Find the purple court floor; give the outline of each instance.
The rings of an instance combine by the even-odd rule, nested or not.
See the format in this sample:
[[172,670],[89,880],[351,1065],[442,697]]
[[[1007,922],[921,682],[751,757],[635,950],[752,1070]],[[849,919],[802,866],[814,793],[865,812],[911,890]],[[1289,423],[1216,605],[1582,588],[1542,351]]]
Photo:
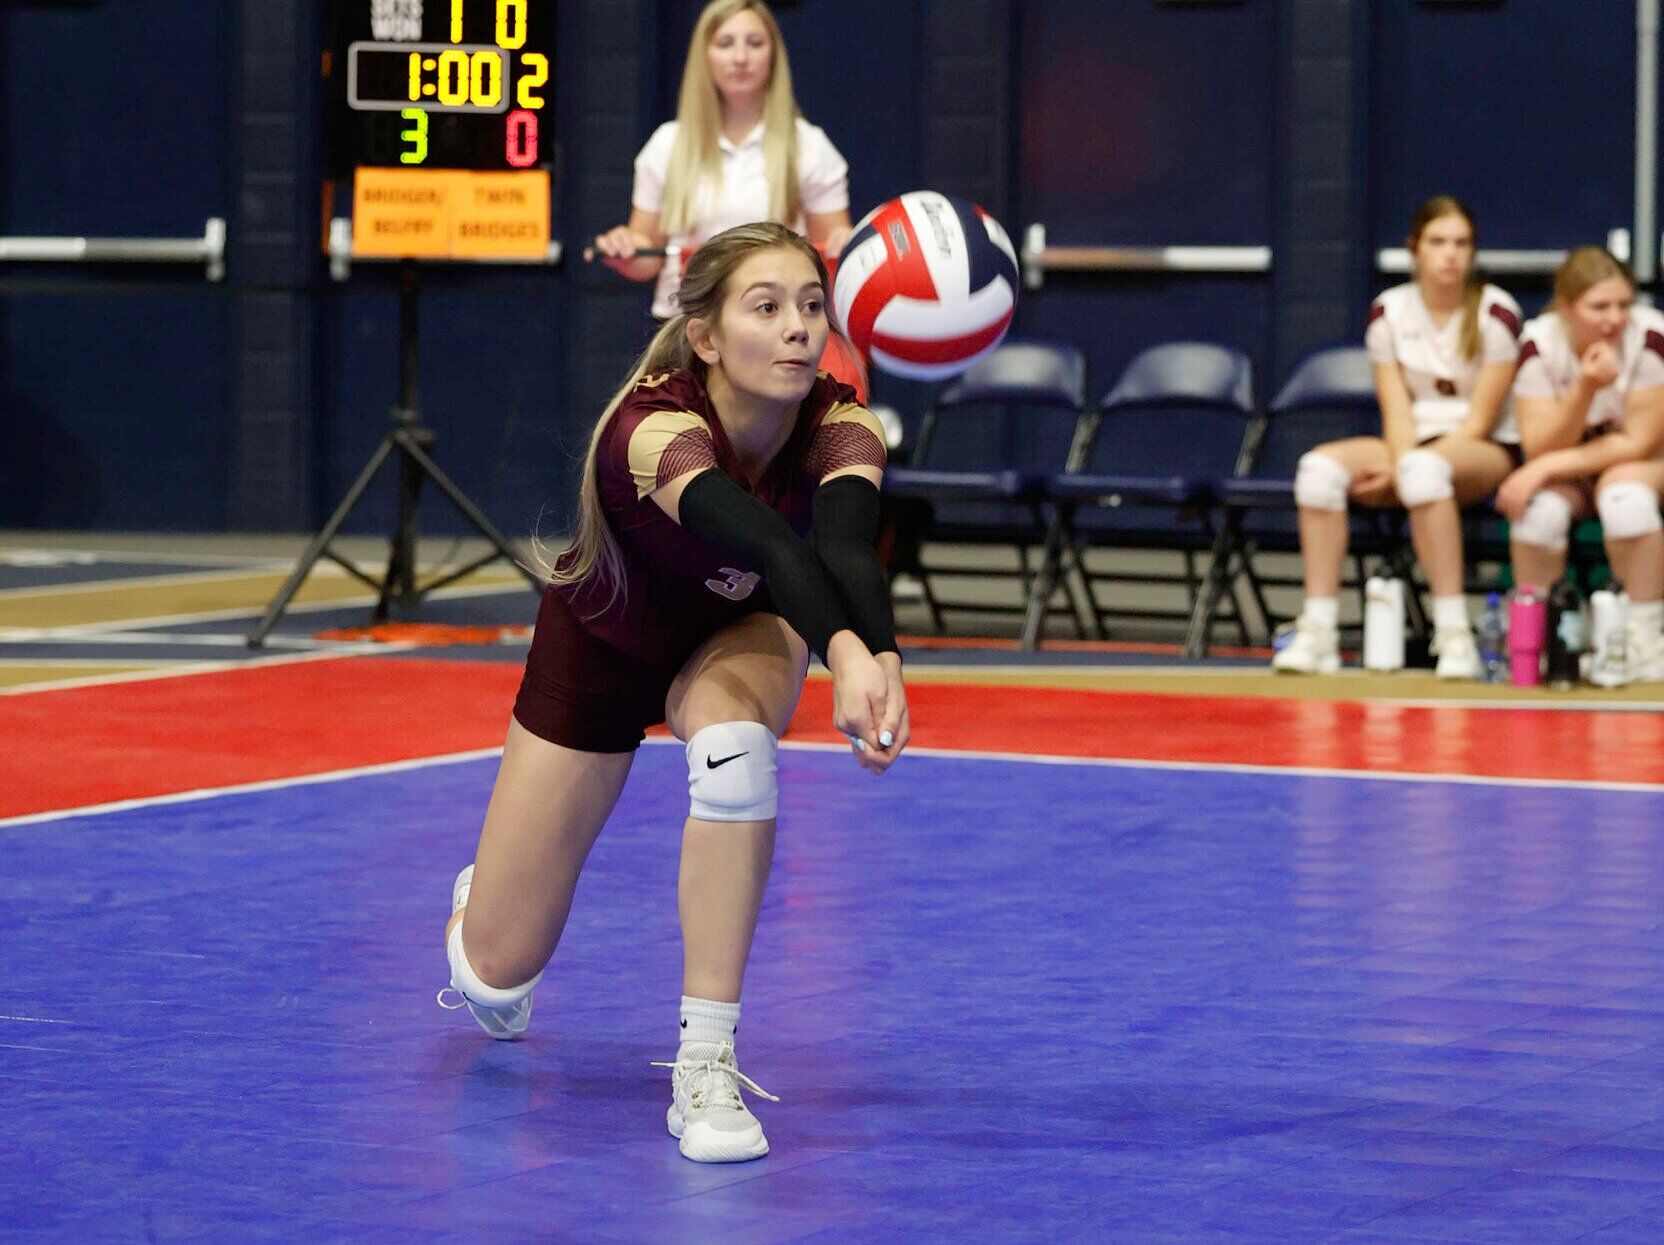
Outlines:
[[704,1167],[682,1160],[663,1126],[668,1082],[648,1061],[672,1056],[680,964],[673,891],[686,776],[677,748],[644,747],[622,805],[594,853],[526,1041],[499,1045],[433,1001],[446,976],[440,940],[451,876],[470,852],[496,761],[479,760],[1,828],[6,867],[0,881],[0,1236],[9,1241],[823,1241],[1636,1242],[1664,1241],[1664,794],[910,756],[884,781],[866,779],[841,752],[786,749],[779,854],[746,993],[741,1066],[784,1101],[755,1103],[774,1150],[760,1163]]

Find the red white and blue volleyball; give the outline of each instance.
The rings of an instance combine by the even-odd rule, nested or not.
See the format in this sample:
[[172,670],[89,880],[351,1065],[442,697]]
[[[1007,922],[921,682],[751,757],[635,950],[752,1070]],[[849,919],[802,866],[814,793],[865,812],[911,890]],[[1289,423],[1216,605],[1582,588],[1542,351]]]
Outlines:
[[937,380],[956,375],[994,349],[1005,336],[1014,314],[1018,281],[1018,260],[1007,233],[995,219],[975,203],[931,191],[915,191],[890,200],[867,215],[856,228],[839,261],[833,299],[840,322],[857,349],[883,372],[914,380]]

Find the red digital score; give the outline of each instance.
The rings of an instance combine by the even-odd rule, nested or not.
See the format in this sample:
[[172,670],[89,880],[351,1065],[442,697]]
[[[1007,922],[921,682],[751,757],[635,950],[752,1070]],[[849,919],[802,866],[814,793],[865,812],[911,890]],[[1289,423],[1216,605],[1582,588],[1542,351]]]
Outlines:
[[507,115],[506,126],[505,160],[512,168],[526,168],[536,164],[538,157],[538,121],[535,113],[524,109],[517,109]]

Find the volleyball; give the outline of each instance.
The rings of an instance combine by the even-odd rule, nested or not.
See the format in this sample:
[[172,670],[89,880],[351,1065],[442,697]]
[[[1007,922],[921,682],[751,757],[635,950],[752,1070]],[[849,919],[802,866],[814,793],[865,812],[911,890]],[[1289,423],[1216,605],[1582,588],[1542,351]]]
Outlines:
[[1003,227],[975,203],[931,191],[915,191],[884,203],[861,220],[841,255],[834,284],[834,306],[850,340],[881,371],[913,380],[938,380],[958,374],[996,347],[1005,335],[1014,314],[1019,273],[1015,252]]

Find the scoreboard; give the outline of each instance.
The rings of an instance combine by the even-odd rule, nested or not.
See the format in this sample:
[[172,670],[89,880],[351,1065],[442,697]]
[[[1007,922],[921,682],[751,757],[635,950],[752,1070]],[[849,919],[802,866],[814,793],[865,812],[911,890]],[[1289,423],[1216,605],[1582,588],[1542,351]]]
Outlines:
[[556,153],[553,123],[556,0],[328,0],[323,70],[326,82],[326,172],[331,182],[352,183],[352,252],[357,257],[543,261],[549,253],[550,180]]
[[330,177],[341,181],[359,167],[500,171],[550,167],[554,159],[553,109],[556,0],[332,0],[327,10],[328,42],[323,61],[328,90],[327,157]]

